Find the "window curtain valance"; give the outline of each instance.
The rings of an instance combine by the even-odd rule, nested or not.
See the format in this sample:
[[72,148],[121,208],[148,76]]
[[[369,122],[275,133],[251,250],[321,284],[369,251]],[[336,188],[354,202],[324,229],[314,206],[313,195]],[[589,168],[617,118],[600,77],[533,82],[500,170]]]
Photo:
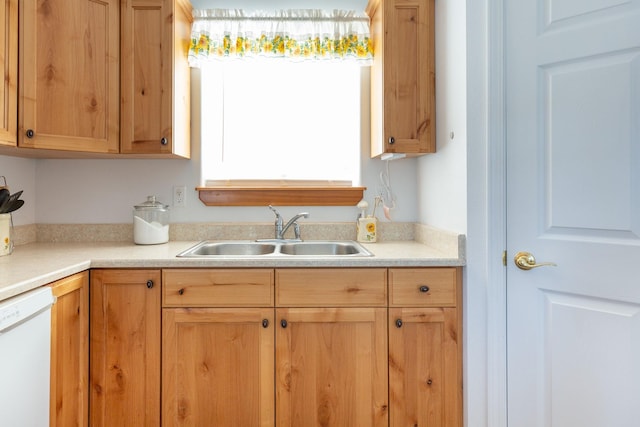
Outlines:
[[354,61],[364,65],[370,65],[373,57],[373,49],[370,37],[368,16],[362,12],[336,10],[332,11],[314,10],[282,10],[273,12],[247,11],[236,9],[193,10],[194,22],[192,28],[189,62],[192,67],[199,67],[203,61],[260,57],[282,58],[296,60],[325,60]]

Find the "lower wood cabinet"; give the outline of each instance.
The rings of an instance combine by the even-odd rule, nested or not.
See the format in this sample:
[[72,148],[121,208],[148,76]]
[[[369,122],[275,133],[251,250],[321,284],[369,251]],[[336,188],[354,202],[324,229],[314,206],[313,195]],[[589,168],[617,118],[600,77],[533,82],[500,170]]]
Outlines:
[[387,364],[387,268],[292,268],[276,270],[276,426],[289,427],[304,425],[335,426],[388,426]]
[[274,416],[274,378],[273,374],[274,358],[274,308],[196,308],[172,308],[163,310],[163,338],[162,349],[163,361],[162,384],[162,426],[273,426]]
[[460,362],[457,343],[458,334],[456,309],[446,308],[391,308],[389,312],[389,376],[390,426],[461,426],[461,408],[459,404],[461,391]]
[[274,269],[168,269],[163,271],[162,404],[162,426],[274,426],[274,421],[274,298]]
[[90,427],[117,426],[155,427],[160,426],[160,407],[161,315],[160,294],[161,270],[106,270],[91,270],[90,305]]
[[402,426],[455,427],[462,426],[462,344],[461,268],[389,268],[389,307],[388,325],[389,347],[389,426],[394,427]]
[[276,425],[284,427],[313,426],[387,426],[387,357],[386,308],[277,308],[276,342]]
[[462,421],[461,328],[461,272],[459,268],[261,268],[253,269],[171,269],[159,270],[93,270],[91,276],[91,315],[90,426],[193,426],[388,426],[461,427]]
[[50,426],[66,427],[71,426],[83,427],[88,425],[88,409],[89,337],[89,272],[81,272],[50,284],[56,300],[51,310],[51,366],[50,389]]

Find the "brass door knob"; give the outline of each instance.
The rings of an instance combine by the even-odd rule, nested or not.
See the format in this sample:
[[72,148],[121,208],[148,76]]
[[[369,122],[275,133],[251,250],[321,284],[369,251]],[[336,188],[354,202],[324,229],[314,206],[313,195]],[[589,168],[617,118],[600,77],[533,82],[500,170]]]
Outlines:
[[545,266],[557,266],[557,264],[550,262],[536,263],[536,259],[531,253],[527,252],[518,252],[514,257],[514,262],[519,269],[526,270],[530,270],[534,268]]

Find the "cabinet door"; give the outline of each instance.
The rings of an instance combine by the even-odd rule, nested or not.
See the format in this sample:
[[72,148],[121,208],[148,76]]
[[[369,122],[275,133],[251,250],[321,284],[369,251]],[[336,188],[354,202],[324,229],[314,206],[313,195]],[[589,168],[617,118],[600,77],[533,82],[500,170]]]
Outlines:
[[0,4],[0,21],[3,25],[0,31],[0,67],[4,78],[0,84],[0,145],[4,145],[15,146],[17,139],[17,109],[18,47],[18,9],[17,0],[3,0]]
[[462,391],[460,354],[457,310],[453,308],[390,308],[389,313],[389,408],[390,426],[399,426],[416,425],[434,427],[452,427],[461,426],[462,400]]
[[105,153],[117,153],[119,149],[119,47],[118,0],[88,1],[48,0],[44,2],[36,0],[25,0],[21,3],[20,16],[20,89],[18,145],[22,147]]
[[185,1],[173,0],[127,0],[122,2],[121,33],[121,81],[122,87],[121,152],[132,154],[160,154],[167,156],[190,157],[189,91],[190,73],[187,62],[187,52],[190,40],[191,7]]
[[88,381],[89,359],[89,272],[82,272],[51,284],[53,294],[56,298],[56,303],[52,306],[51,355],[50,410],[50,426],[88,426]]
[[90,306],[91,311],[90,334],[90,423],[91,427],[108,426],[140,426],[157,427],[160,423],[160,343],[161,337],[160,270],[91,270]]
[[162,421],[164,426],[274,426],[274,308],[198,309],[176,309],[163,309],[163,390]]
[[327,426],[386,426],[388,417],[387,405],[387,350],[386,308],[281,308],[276,310],[276,413],[278,426],[322,425]]
[[414,155],[435,152],[435,0],[371,0],[367,10],[372,18],[371,29],[376,58],[372,70],[372,158],[385,153],[403,153]]

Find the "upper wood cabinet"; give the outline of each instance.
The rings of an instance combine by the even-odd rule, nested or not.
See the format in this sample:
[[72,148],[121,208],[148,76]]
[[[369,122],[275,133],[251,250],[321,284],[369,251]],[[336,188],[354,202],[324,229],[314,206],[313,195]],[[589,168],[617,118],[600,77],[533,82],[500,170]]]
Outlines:
[[17,93],[18,71],[18,13],[17,0],[3,0],[0,4],[0,20],[3,26],[0,32],[0,68],[2,69],[3,79],[0,85],[0,145],[16,146],[17,142]]
[[190,73],[187,61],[192,17],[192,8],[188,1],[181,0],[123,0],[121,12],[121,133],[121,152],[127,154],[159,154],[165,157],[190,157]]
[[48,0],[44,2],[36,0],[25,0],[21,2],[20,17],[20,66],[18,147],[103,153],[117,153],[119,149],[118,125],[119,121],[119,22],[119,0],[88,1]]
[[371,72],[371,157],[378,157],[386,153],[404,154],[412,156],[435,152],[436,147],[435,138],[435,0],[370,0],[366,10],[371,19],[371,32],[374,50],[374,62]]
[[[19,11],[19,85],[17,103],[9,104],[5,101],[0,108],[17,112],[17,141],[18,148],[33,149],[28,155],[46,157],[84,157],[92,156],[111,157],[122,154],[133,157],[190,158],[190,72],[187,61],[192,15],[189,0],[105,0],[100,2],[85,0],[24,0]],[[11,84],[16,82],[16,77],[5,80],[2,98],[9,97]],[[4,0],[7,11],[17,0]],[[2,124],[16,120],[4,117]],[[1,37],[12,36],[8,29]],[[5,140],[4,134],[0,132],[0,140]],[[5,75],[9,68],[5,63]]]

